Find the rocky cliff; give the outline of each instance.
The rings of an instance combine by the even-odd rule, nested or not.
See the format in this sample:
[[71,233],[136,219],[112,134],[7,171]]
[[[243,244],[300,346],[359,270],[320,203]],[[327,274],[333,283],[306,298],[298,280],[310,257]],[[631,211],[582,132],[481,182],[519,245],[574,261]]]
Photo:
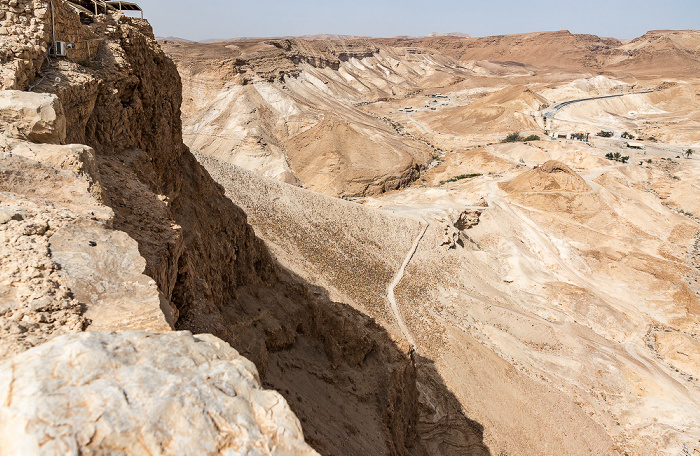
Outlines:
[[[264,386],[280,391],[301,419],[309,443],[323,454],[425,454],[416,427],[419,411],[414,362],[377,323],[349,306],[331,301],[322,289],[311,292],[304,280],[277,265],[247,222],[245,213],[233,204],[182,143],[180,118],[181,86],[175,66],[160,49],[147,22],[114,13],[83,17],[66,2],[1,0],[4,51],[0,65],[3,89],[0,104],[2,160],[0,231],[3,274],[0,291],[3,342],[2,353],[6,358],[66,333],[88,330],[130,330],[167,331],[171,328],[218,336],[256,363]],[[42,378],[36,388],[51,393],[58,384],[86,372],[110,376],[98,364],[63,372],[61,381]],[[123,345],[148,360],[149,344],[104,335],[108,353]],[[101,451],[125,444],[107,438],[92,443],[81,434],[72,443],[83,451]],[[53,31],[58,39],[75,42],[67,58],[50,57],[47,52]],[[78,337],[35,349],[30,359],[52,358],[50,353],[85,339]],[[193,342],[176,334],[162,336],[164,347]],[[13,359],[2,365],[4,379],[25,382],[7,371],[20,361]],[[226,422],[211,418],[220,431],[192,439],[219,439]],[[38,409],[4,412],[20,414],[30,423]],[[95,417],[84,412],[82,404],[69,402],[88,423]],[[231,351],[224,350],[214,356],[236,361]],[[138,421],[124,423],[124,432],[135,427]],[[169,435],[159,433],[159,446]],[[114,388],[132,388],[115,381]],[[183,352],[184,359],[199,355]],[[108,414],[113,405],[102,404]]]

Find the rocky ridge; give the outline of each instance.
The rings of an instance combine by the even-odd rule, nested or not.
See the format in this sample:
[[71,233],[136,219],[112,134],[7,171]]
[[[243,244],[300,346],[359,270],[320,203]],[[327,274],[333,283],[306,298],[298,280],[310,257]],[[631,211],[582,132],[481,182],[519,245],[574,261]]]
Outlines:
[[[174,65],[161,51],[147,22],[118,15],[98,15],[82,23],[77,12],[64,1],[54,0],[58,39],[74,35],[78,49],[97,39],[88,60],[48,58],[48,33],[35,35],[41,54],[20,64],[15,54],[0,63],[4,83],[2,97],[19,97],[41,114],[36,122],[20,122],[10,108],[2,110],[0,121],[4,122],[1,196],[3,236],[11,241],[2,248],[4,275],[0,296],[3,314],[3,356],[9,357],[68,332],[141,330],[164,332],[162,340],[178,344],[185,340],[169,328],[217,335],[255,363],[264,386],[281,391],[303,423],[309,444],[325,454],[425,454],[425,445],[416,430],[419,408],[414,361],[377,322],[349,306],[331,301],[321,290],[311,291],[304,280],[277,264],[247,223],[245,213],[230,201],[182,143],[180,117],[181,83]],[[23,17],[36,18],[37,29],[46,31],[48,1],[22,2]],[[443,436],[424,435],[437,446]],[[77,446],[86,451],[89,444],[79,438]],[[438,375],[434,395],[442,396]],[[57,385],[50,382],[41,386],[48,392]],[[4,0],[0,5],[17,5],[16,0]],[[103,439],[104,448],[117,444]],[[10,88],[32,90],[11,93]],[[38,97],[30,92],[51,94]]]
[[[380,119],[359,109],[359,105],[370,99],[403,96],[412,92],[427,78],[449,77],[446,71],[428,69],[432,61],[451,69],[456,64],[451,59],[429,53],[396,52],[367,40],[295,40],[248,40],[203,44],[162,40],[163,46],[176,63],[184,81],[183,128],[185,142],[193,149],[238,166],[256,170],[266,176],[332,196],[353,197],[377,194],[404,187],[418,178],[421,172],[434,157],[435,151],[425,143],[401,134]],[[368,162],[368,150],[373,151],[374,159]],[[460,69],[463,74],[471,74],[467,69]]]

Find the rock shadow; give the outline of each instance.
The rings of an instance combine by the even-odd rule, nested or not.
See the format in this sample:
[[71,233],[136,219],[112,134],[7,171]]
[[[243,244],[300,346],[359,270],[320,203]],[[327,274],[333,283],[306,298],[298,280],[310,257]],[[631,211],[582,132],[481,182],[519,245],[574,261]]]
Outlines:
[[[397,343],[389,332],[372,318],[348,305],[332,301],[326,290],[310,283],[275,262],[277,281],[271,284],[244,285],[228,298],[220,310],[215,334],[228,342],[258,366],[264,386],[280,391],[301,421],[307,442],[322,455],[406,455],[417,456],[440,455],[491,455],[483,440],[483,426],[465,416],[458,400],[445,384],[432,360],[410,353],[406,344]],[[178,329],[196,330],[198,318],[182,308]],[[213,315],[207,315],[206,320],[211,323]]]

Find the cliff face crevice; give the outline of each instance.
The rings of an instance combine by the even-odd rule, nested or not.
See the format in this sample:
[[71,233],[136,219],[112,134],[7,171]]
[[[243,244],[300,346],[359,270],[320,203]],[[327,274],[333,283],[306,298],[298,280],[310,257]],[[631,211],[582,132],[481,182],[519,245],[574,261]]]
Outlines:
[[[67,124],[65,142],[87,144],[94,150],[95,170],[89,190],[96,202],[112,209],[110,226],[134,239],[145,262],[145,273],[154,280],[177,329],[213,334],[228,342],[256,364],[265,384],[281,392],[301,419],[310,443],[324,454],[423,454],[416,430],[418,399],[414,362],[375,321],[347,305],[334,302],[325,294],[312,293],[306,281],[277,265],[246,220],[246,214],[226,197],[223,188],[208,175],[182,142],[180,117],[181,87],[176,67],[161,51],[147,22],[122,16],[98,15],[90,25],[81,24],[78,15],[59,0],[55,0],[58,22],[74,29],[75,36],[101,40],[98,49],[86,60],[42,58],[30,66],[3,65],[4,75],[13,72],[14,84],[57,95],[63,107]],[[27,11],[43,21],[42,2],[26,2]],[[45,33],[36,39],[43,50],[48,38]]]

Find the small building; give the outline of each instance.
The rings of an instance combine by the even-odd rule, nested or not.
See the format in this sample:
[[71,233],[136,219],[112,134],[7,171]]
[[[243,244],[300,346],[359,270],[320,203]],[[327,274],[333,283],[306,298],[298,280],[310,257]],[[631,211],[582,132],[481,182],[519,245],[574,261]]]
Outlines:
[[640,150],[644,150],[645,149],[645,145],[639,142],[634,141],[630,141],[626,143],[627,148],[632,149]]

